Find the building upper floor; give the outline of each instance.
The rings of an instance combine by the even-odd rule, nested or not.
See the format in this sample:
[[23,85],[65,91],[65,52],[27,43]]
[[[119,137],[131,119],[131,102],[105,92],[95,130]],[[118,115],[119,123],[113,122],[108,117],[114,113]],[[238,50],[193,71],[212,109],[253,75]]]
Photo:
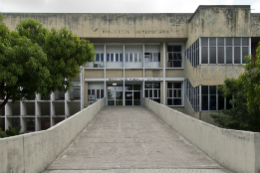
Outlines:
[[19,21],[28,18],[35,18],[45,25],[48,29],[55,28],[60,28],[65,26],[75,34],[82,38],[92,39],[93,38],[111,38],[115,39],[128,38],[145,38],[154,39],[158,38],[169,39],[173,38],[185,41],[185,50],[193,44],[199,37],[259,37],[260,33],[260,24],[257,18],[259,14],[251,13],[250,5],[228,6],[199,6],[194,13],[156,13],[128,14],[122,13],[114,14],[110,13],[106,14],[98,13],[31,13],[3,13],[5,18],[4,21],[11,30],[14,30]]

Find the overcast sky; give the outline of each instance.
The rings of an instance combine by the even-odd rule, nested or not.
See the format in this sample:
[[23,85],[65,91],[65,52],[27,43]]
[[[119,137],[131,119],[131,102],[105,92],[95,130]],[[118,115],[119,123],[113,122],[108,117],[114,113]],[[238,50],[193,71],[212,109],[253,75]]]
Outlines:
[[35,12],[42,13],[40,12],[55,13],[193,13],[199,5],[251,5],[252,13],[260,13],[260,0],[0,0],[0,12]]

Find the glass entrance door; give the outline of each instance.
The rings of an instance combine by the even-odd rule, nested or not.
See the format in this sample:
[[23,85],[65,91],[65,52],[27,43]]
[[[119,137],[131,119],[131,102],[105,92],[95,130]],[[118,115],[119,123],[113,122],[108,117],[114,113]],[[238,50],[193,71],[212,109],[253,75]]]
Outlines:
[[123,87],[121,86],[108,86],[107,89],[108,105],[109,106],[122,106],[123,104]]
[[141,85],[126,85],[125,88],[125,105],[128,106],[136,106],[141,105]]

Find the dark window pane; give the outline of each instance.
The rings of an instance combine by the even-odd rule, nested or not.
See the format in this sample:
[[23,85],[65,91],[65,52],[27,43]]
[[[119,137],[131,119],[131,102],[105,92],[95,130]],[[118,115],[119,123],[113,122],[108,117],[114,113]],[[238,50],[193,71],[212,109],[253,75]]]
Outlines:
[[217,38],[218,44],[218,46],[224,46],[224,38]]
[[174,88],[181,88],[181,83],[174,83]]
[[179,61],[175,61],[172,63],[174,63],[173,67],[181,67],[181,63],[183,62]]
[[119,62],[119,56],[120,55],[116,54],[116,60],[114,61]]
[[126,101],[126,105],[132,105],[132,101]]
[[157,90],[154,90],[154,97],[158,97],[157,92]]
[[173,50],[173,46],[168,46],[168,52],[172,52]]
[[181,53],[176,53],[176,60],[182,60]]
[[134,99],[137,100],[135,99],[140,99],[141,97],[141,96],[140,92],[134,92]]
[[166,85],[168,85],[168,89],[172,88],[172,83],[167,82],[169,83]]
[[160,88],[160,83],[157,82],[153,84],[153,87],[156,88]]
[[209,38],[210,42],[210,46],[216,46],[216,38]]
[[216,64],[216,48],[214,47],[210,47],[210,64]]
[[96,62],[99,62],[99,54],[96,54]]
[[207,47],[208,45],[208,38],[201,38],[201,43],[202,47]]
[[134,105],[140,105],[141,104],[140,100],[134,100]]
[[123,54],[120,54],[120,62],[124,61],[123,60]]
[[242,46],[249,46],[249,39],[247,38],[242,38]]
[[149,90],[149,96],[150,98],[154,96],[153,95],[152,90]]
[[114,62],[114,54],[111,54],[111,62]]
[[227,47],[226,50],[226,64],[232,64],[232,48],[231,47]]
[[107,54],[107,62],[111,61],[110,60],[110,54]]
[[100,55],[100,61],[103,62],[104,60],[104,54],[102,52]]
[[123,95],[122,97],[122,92],[116,92],[116,99],[122,99]]
[[202,96],[202,110],[208,110],[208,95],[204,96]]
[[173,90],[173,97],[177,97],[177,90]]
[[212,96],[211,94],[210,99],[210,110],[216,110],[216,95]]
[[181,99],[174,99],[174,105],[181,105]]
[[172,100],[173,99],[168,99],[168,105],[173,105]]
[[219,94],[218,97],[218,110],[220,110],[224,109],[224,98],[222,94]]
[[116,105],[123,105],[123,104],[122,100],[117,100],[116,103]]
[[100,97],[100,92],[98,88],[97,90],[97,99],[101,98]]
[[173,97],[173,91],[171,90],[167,90],[169,91],[168,94],[169,94],[168,97]]
[[132,62],[133,60],[133,54],[131,52],[130,55],[129,61]]
[[178,97],[181,97],[181,90],[178,90]]
[[226,38],[226,46],[232,46],[232,38]]
[[210,95],[216,95],[216,86],[209,86],[210,90]]
[[207,64],[208,62],[208,48],[202,48],[202,64]]
[[232,107],[232,106],[229,102],[231,101],[229,100],[233,100],[232,99],[231,95],[230,97],[227,97],[226,100],[226,109],[231,109]]
[[245,60],[247,59],[243,58],[249,54],[248,51],[248,47],[243,47],[242,50],[242,63],[245,63],[247,61]]
[[202,94],[208,94],[208,86],[202,86]]
[[101,93],[101,98],[105,97],[104,96],[104,90],[102,88]]
[[224,48],[222,47],[218,47],[218,63],[220,64],[224,64]]
[[240,38],[234,38],[234,46],[240,46],[241,45],[240,42]]
[[145,90],[145,97],[148,98],[149,97],[148,92],[150,90]]
[[234,50],[234,63],[236,64],[240,64],[241,60],[240,55],[241,55],[240,51],[240,47],[235,47]]
[[125,61],[128,62],[128,54],[125,54]]
[[95,91],[96,90],[92,89],[92,95],[95,95]]
[[181,46],[173,46],[173,51],[176,52],[181,52]]
[[141,86],[139,85],[134,85],[134,90],[141,90]]
[[92,90],[88,89],[88,95],[91,95],[91,91]]

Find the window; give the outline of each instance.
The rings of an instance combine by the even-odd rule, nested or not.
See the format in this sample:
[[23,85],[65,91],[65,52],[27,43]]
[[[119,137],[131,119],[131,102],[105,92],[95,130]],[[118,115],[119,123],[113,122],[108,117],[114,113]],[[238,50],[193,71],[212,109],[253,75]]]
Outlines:
[[95,62],[103,62],[104,61],[103,54],[104,53],[97,53],[94,59],[95,59]]
[[199,39],[195,41],[185,52],[185,54],[187,58],[190,62],[193,67],[196,67],[199,63]]
[[[141,62],[142,60],[142,54],[140,53],[133,52],[131,53],[126,53],[125,56],[125,61],[128,62]],[[122,58],[123,60],[123,55]]]
[[160,103],[160,83],[158,82],[146,82],[145,85],[145,97],[155,101],[159,103]]
[[199,104],[200,106],[199,101],[200,101],[199,98],[199,86],[195,87],[194,88],[188,80],[187,79],[186,86],[186,95],[191,105],[191,106],[195,112],[199,111]]
[[182,105],[182,83],[180,82],[168,82],[167,90],[168,94],[168,100],[167,98],[168,104],[169,105]]
[[222,93],[217,90],[218,86],[201,86],[202,90],[202,110],[208,110],[213,111],[225,109],[229,109],[233,107],[232,106],[229,102],[232,98],[233,97],[228,98],[224,98]]
[[160,53],[150,53],[146,52],[145,55],[145,62],[160,62]]
[[182,63],[181,46],[170,46],[166,47],[168,48],[168,57],[167,66],[170,67],[182,67]]
[[[244,57],[249,54],[249,38],[234,37],[228,37],[226,38],[201,38],[201,63],[204,64],[240,64],[245,63],[245,61]],[[189,55],[190,47],[185,55]],[[189,59],[193,57],[192,56],[187,58]]]

